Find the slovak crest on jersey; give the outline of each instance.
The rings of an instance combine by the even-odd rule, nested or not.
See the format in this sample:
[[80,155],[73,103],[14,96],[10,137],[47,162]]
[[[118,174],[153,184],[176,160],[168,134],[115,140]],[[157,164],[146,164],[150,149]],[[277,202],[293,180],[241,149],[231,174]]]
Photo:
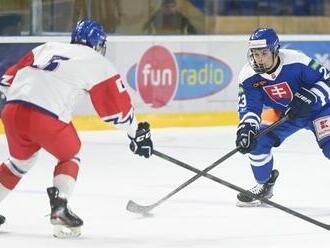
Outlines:
[[293,98],[293,94],[289,85],[287,82],[282,82],[277,84],[265,86],[263,88],[271,100],[281,105],[286,106],[290,103]]

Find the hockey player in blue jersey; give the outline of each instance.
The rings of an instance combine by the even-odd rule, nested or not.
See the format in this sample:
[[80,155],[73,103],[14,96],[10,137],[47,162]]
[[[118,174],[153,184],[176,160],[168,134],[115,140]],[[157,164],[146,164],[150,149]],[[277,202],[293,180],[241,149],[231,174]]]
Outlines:
[[[273,166],[274,161],[271,149],[278,146],[288,137],[301,129],[307,129],[314,133],[316,141],[326,157],[330,159],[330,73],[326,68],[302,53],[294,50],[280,49],[279,39],[275,31],[269,28],[256,30],[250,37],[248,44],[248,62],[242,69],[239,75],[239,112],[240,122],[237,129],[236,145],[240,147],[239,151],[244,154],[248,153],[252,170],[258,185],[248,190],[257,195],[268,199],[272,197],[273,188],[279,173]],[[266,135],[257,139],[254,138],[256,133],[266,125],[261,125],[261,115],[265,106],[273,109],[280,115],[289,115],[289,120]],[[260,201],[239,192],[237,206],[259,206]]]

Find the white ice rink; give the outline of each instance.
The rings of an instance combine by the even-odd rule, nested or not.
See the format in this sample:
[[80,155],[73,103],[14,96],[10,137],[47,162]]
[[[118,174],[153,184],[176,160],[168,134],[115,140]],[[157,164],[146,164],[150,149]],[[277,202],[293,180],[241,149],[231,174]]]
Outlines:
[[[134,155],[128,150],[128,140],[125,133],[116,131],[106,132],[85,132],[80,134],[83,145],[80,156],[82,161],[79,178],[73,195],[70,201],[70,206],[85,222],[81,238],[70,240],[59,240],[52,237],[52,228],[48,221],[49,206],[46,188],[52,184],[52,175],[55,159],[43,152],[34,168],[21,181],[14,192],[0,204],[0,212],[7,217],[7,223],[0,232],[0,247],[10,247],[57,248],[72,247],[153,248],[165,247],[176,248],[188,248],[250,247],[257,248],[284,247],[318,247],[330,247],[330,232],[272,207],[246,208],[235,207],[236,192],[206,178],[200,178],[156,208],[153,217],[143,217],[129,212],[125,209],[127,201],[131,199],[141,204],[151,204],[163,197],[194,175],[194,173],[155,156],[148,160]],[[314,139],[313,135],[303,131],[289,138],[281,147],[274,150],[275,166],[280,172],[272,200],[278,203],[323,222],[330,224],[330,161],[324,158]],[[234,148],[235,127],[217,127],[215,128],[193,128],[153,129],[152,134],[155,148],[202,170]],[[214,175],[244,188],[249,188],[255,184],[246,156],[236,154],[209,172]],[[7,157],[6,139],[1,135],[0,142],[1,160]]]

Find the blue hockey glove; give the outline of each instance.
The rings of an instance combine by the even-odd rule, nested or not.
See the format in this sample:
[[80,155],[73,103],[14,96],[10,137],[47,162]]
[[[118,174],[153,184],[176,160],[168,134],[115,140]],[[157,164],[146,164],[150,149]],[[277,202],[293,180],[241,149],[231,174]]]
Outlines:
[[6,97],[3,92],[0,91],[0,116],[1,118],[1,114],[5,104],[6,104]]
[[308,117],[312,109],[313,105],[317,103],[317,96],[311,91],[305,88],[301,88],[298,92],[295,93],[293,98],[291,102],[289,103],[288,108],[285,113],[285,115],[288,115],[290,119],[301,118]]
[[135,138],[129,137],[131,140],[130,147],[129,145],[130,149],[133,153],[140,155],[138,156],[145,156],[143,157],[148,158],[152,155],[153,151],[153,142],[151,141],[150,126],[148,122],[140,122],[142,123],[138,123],[138,127],[136,132],[136,136]]
[[239,124],[237,131],[236,144],[237,147],[239,147],[239,152],[242,152],[240,153],[245,154],[249,152],[254,149],[257,143],[255,136],[257,133],[258,129],[256,125],[254,124],[248,123],[244,123]]

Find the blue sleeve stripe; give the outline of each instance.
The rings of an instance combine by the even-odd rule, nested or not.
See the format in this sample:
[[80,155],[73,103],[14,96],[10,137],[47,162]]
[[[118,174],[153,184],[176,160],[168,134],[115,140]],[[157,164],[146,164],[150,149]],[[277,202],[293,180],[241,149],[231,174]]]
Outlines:
[[312,92],[318,96],[321,101],[321,105],[324,106],[326,103],[326,98],[323,92],[317,88],[315,87],[314,86],[311,90]]
[[10,86],[11,85],[7,83],[7,84],[0,82],[0,86],[7,87],[8,87]]
[[325,82],[321,81],[317,82],[315,85],[316,87],[319,86],[318,89],[319,87],[321,88],[326,92],[329,97],[330,95],[330,88]]
[[11,84],[7,81],[9,80],[14,76],[3,75],[0,79],[0,83],[2,86],[6,86],[9,87],[10,85]]
[[121,124],[129,123],[130,125],[133,122],[134,118],[134,113],[131,108],[131,110],[124,119],[123,117],[122,119],[122,115],[121,113],[117,115],[109,116],[101,118],[106,122],[111,122],[116,125]]
[[311,90],[313,92],[320,98],[322,106],[323,106],[327,103],[330,102],[330,88],[325,82],[321,81],[318,81]]
[[245,122],[252,123],[256,124],[259,128],[260,124],[260,120],[261,121],[259,116],[256,114],[252,112],[249,112],[245,114],[242,118],[240,122],[241,123]]

